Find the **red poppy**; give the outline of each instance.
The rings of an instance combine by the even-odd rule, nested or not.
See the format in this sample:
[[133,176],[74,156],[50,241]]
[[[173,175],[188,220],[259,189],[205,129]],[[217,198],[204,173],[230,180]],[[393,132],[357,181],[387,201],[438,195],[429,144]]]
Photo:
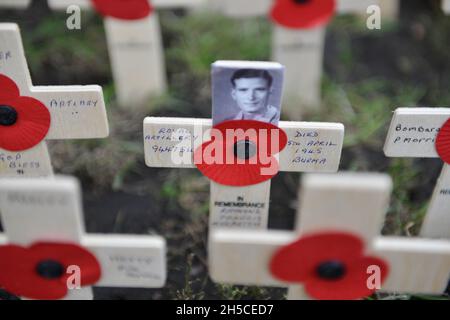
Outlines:
[[148,16],[153,12],[153,8],[150,3],[150,0],[92,0],[92,3],[97,12],[106,17],[111,17],[123,20],[137,20],[142,19]]
[[449,119],[440,130],[437,136],[436,141],[436,148],[437,152],[442,160],[448,164],[450,164],[450,119]]
[[364,245],[362,240],[351,234],[339,232],[330,232],[326,233],[319,233],[305,236],[277,251],[270,262],[270,270],[275,277],[283,281],[304,284],[306,292],[315,299],[332,300],[352,300],[370,296],[376,289],[368,289],[367,282],[369,276],[367,272],[369,266],[379,266],[381,273],[381,283],[385,279],[388,273],[388,265],[382,260],[376,257],[364,256]]
[[285,132],[276,126],[268,123],[251,120],[234,120],[232,121],[227,121],[213,127],[211,140],[205,143],[196,150],[194,154],[194,161],[198,169],[206,176],[219,184],[231,186],[247,186],[263,182],[270,179],[276,175],[280,169],[277,160],[272,156],[283,150],[287,143],[287,136]]
[[318,27],[326,24],[333,17],[336,6],[335,0],[277,0],[272,9],[270,15],[274,22],[288,28],[299,29],[304,29]]
[[39,101],[30,97],[20,96],[20,92],[18,87],[13,80],[6,76],[0,74],[0,148],[12,151],[22,151],[32,148],[43,140],[49,131],[51,119],[50,113],[45,105]]
[[71,275],[66,272],[67,268],[72,265],[78,266],[81,271],[80,278],[81,286],[86,286],[95,284],[101,278],[101,268],[95,256],[85,249],[75,244],[49,243],[37,243],[28,248],[15,245],[8,245],[0,247],[0,287],[15,295],[25,297],[31,299],[42,299],[46,300],[61,299],[65,297],[68,291],[67,280]]

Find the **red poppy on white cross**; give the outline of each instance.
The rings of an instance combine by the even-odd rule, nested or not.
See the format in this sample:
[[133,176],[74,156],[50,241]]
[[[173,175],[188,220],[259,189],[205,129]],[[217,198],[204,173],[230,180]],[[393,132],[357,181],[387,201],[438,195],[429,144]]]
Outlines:
[[444,13],[449,14],[450,14],[450,0],[443,0],[442,2],[442,6]]
[[[83,9],[92,9],[93,5],[104,16],[104,20],[114,80],[119,104],[123,107],[128,108],[145,103],[151,95],[160,94],[166,92],[167,84],[163,48],[158,15],[153,9],[182,8],[193,8],[202,4],[205,0],[141,0],[128,2],[112,0],[105,1],[93,0],[48,0],[50,8],[57,10],[65,10],[72,5],[76,5]],[[137,11],[135,15],[123,16],[125,10],[111,11],[113,6],[133,6]],[[143,10],[143,4],[147,5]]]
[[91,286],[142,288],[156,288],[164,286],[166,279],[166,243],[162,237],[142,235],[115,235],[89,234],[85,232],[80,186],[76,178],[57,176],[53,179],[0,179],[0,216],[4,231],[0,236],[0,288],[14,295],[29,299],[93,299]]
[[20,8],[25,8],[29,6],[31,2],[31,0],[0,0],[0,7],[15,9]]
[[380,236],[380,232],[388,206],[392,184],[390,177],[382,174],[339,173],[332,175],[309,174],[303,177],[296,231],[213,230],[210,237],[209,252],[209,268],[212,279],[217,282],[238,285],[251,285],[285,287],[289,286],[288,299],[360,299],[370,295],[376,291],[405,293],[444,294],[450,272],[450,241],[415,238]]
[[395,111],[386,140],[384,151],[387,157],[437,158],[440,157],[444,162],[444,167],[436,186],[425,218],[422,227],[421,235],[426,237],[435,238],[450,238],[450,190],[450,144],[448,131],[450,127],[450,108],[400,108]]
[[[388,17],[392,19],[396,16],[399,6],[398,0],[312,0],[305,1],[285,0],[254,0],[250,1],[232,0],[212,0],[212,7],[230,17],[245,18],[270,15],[274,23],[272,54],[273,61],[277,61],[286,66],[286,97],[296,103],[286,105],[284,111],[292,120],[299,120],[308,108],[317,108],[321,101],[321,84],[325,41],[326,23],[336,14],[367,14],[367,8],[372,5],[380,5],[383,17]],[[365,22],[361,27],[366,28]],[[299,100],[303,105],[298,105]]]
[[53,172],[45,140],[68,139],[82,139],[103,138],[108,136],[109,130],[103,94],[101,86],[33,86],[27,64],[24,50],[19,29],[16,24],[2,23],[0,27],[0,177],[41,176],[51,176]]
[[[342,149],[344,133],[344,126],[339,123],[305,122],[293,122],[281,121],[278,126],[287,136],[286,147],[279,153],[279,171],[292,172],[334,172],[338,170]],[[210,131],[214,121],[209,119],[148,117],[144,121],[144,138],[145,158],[147,166],[158,168],[195,168],[194,153],[198,147],[211,139]],[[221,227],[259,229],[266,229],[268,225],[269,202],[271,181],[267,179],[259,183],[241,186],[219,183],[212,179],[211,183],[210,212],[210,227]],[[219,61],[213,64],[213,87],[217,87],[215,93],[222,97],[214,96],[213,101],[216,110],[231,108],[222,98],[229,95],[229,87],[221,87],[215,83],[215,79],[224,79],[225,85],[230,85],[229,76],[233,70],[243,69],[260,70],[278,70],[283,69],[280,64],[272,62],[228,61]],[[236,182],[245,174],[239,173],[225,177]],[[282,88],[282,79],[278,79],[278,86]],[[259,121],[258,126],[266,124]],[[227,123],[221,121],[215,124]]]

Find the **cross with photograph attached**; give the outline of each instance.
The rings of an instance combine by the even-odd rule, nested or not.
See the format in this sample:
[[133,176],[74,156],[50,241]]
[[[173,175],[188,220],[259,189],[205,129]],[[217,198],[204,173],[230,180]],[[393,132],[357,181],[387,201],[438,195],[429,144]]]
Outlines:
[[[0,218],[5,232],[0,235],[0,287],[12,294],[29,299],[93,299],[92,286],[140,288],[158,288],[164,286],[166,279],[166,244],[164,239],[158,236],[86,234],[82,209],[81,192],[78,181],[73,178],[57,176],[53,179],[0,179]],[[81,278],[72,282],[68,276],[73,274]]]
[[2,23],[0,27],[0,177],[45,176],[51,176],[53,172],[45,140],[68,139],[82,139],[103,138],[108,136],[109,132],[105,105],[101,86],[33,86],[27,64],[19,29],[16,24]]
[[[227,120],[245,120],[252,111],[262,109],[252,120],[259,120],[258,124],[278,123],[280,111],[283,82],[283,68],[279,63],[236,61],[220,61],[213,64],[213,119],[171,118],[149,117],[144,120],[144,136],[145,158],[147,166],[161,168],[195,168],[194,154],[198,147],[211,140],[211,127],[229,123]],[[287,122],[281,121],[278,126],[287,136],[286,147],[279,155],[279,171],[298,172],[336,172],[339,166],[344,134],[344,125],[337,123],[303,122]],[[210,204],[210,227],[221,227],[255,229],[266,229],[268,225],[269,202],[271,181],[266,179],[260,183],[242,186],[219,183],[212,177]],[[236,183],[245,176],[245,168],[242,174],[231,173],[222,175],[221,179],[227,179],[232,183]],[[271,89],[255,74],[267,74],[274,75]],[[241,143],[246,146],[247,140],[243,139],[235,144],[232,158],[237,160],[239,156],[236,146]],[[211,178],[207,167],[203,172]],[[271,100],[268,97],[268,91],[273,91]],[[238,77],[244,77],[242,81],[238,81]]]
[[450,241],[419,238],[389,237],[379,235],[388,206],[392,183],[389,176],[380,174],[339,173],[332,175],[307,174],[303,178],[296,232],[282,231],[222,230],[218,229],[211,231],[209,247],[209,266],[211,277],[215,282],[237,285],[250,285],[278,287],[289,287],[288,299],[359,299],[369,296],[377,291],[387,292],[431,294],[439,295],[444,293],[450,273]]

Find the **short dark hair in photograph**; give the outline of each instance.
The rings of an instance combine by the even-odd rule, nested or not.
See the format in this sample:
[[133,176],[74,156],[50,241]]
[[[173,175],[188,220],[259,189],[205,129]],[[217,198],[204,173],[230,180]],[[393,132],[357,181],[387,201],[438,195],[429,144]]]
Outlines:
[[238,79],[245,78],[263,78],[267,80],[268,82],[269,87],[271,87],[273,82],[273,78],[267,70],[251,69],[240,69],[235,72],[231,78],[231,82],[234,88],[236,85],[235,81]]

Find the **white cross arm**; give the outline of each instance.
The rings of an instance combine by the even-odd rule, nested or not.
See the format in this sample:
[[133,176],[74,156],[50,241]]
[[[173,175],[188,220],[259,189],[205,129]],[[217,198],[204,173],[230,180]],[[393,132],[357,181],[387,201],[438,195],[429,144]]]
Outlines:
[[450,276],[450,241],[446,240],[435,240],[416,238],[407,238],[381,237],[375,240],[372,250],[374,254],[383,258],[388,262],[390,271],[388,276],[385,282],[382,286],[382,291],[405,293],[435,294],[439,295],[444,293]]
[[435,145],[437,135],[440,129],[450,117],[450,108],[400,108],[395,111],[389,130],[384,149],[386,156],[391,157],[413,157],[434,158],[438,157]]
[[[152,0],[151,3],[154,7],[159,8],[164,8],[185,7],[194,7],[202,4],[206,2],[206,0]],[[84,9],[90,9],[91,5],[90,0],[48,0],[49,7],[53,9],[58,10],[67,8],[72,5],[76,5]],[[17,1],[13,0],[11,1]]]
[[94,286],[117,287],[128,287],[151,288],[164,287],[166,280],[166,242],[164,238],[157,236],[117,235],[100,235],[90,234],[83,237],[82,241],[82,245],[89,249],[96,257],[102,267],[102,275],[100,281]]
[[[337,172],[339,165],[344,135],[344,125],[337,123],[289,122],[281,121],[278,126],[287,133],[288,143],[286,147],[279,155],[280,171],[325,172]],[[146,163],[148,167],[188,168],[194,168],[193,153],[198,146],[209,140],[208,132],[212,124],[211,120],[186,118],[161,118],[147,117],[144,121],[144,144]]]
[[64,139],[103,138],[108,136],[109,132],[105,105],[101,86],[33,86],[29,72],[19,28],[16,24],[8,23],[0,24],[0,73],[10,78],[16,83],[19,88],[21,96],[27,96],[32,97],[42,102],[48,109],[51,115],[51,124],[47,139]]
[[11,8],[25,8],[29,6],[31,2],[31,0],[0,0],[0,7]]
[[269,265],[272,257],[277,250],[295,240],[295,234],[292,232],[270,231],[271,232],[244,230],[221,230],[217,229],[212,231],[210,236],[209,251],[209,270],[211,278],[216,282],[240,285],[255,285],[264,286],[287,287],[289,284],[280,281],[274,278],[269,269]]

